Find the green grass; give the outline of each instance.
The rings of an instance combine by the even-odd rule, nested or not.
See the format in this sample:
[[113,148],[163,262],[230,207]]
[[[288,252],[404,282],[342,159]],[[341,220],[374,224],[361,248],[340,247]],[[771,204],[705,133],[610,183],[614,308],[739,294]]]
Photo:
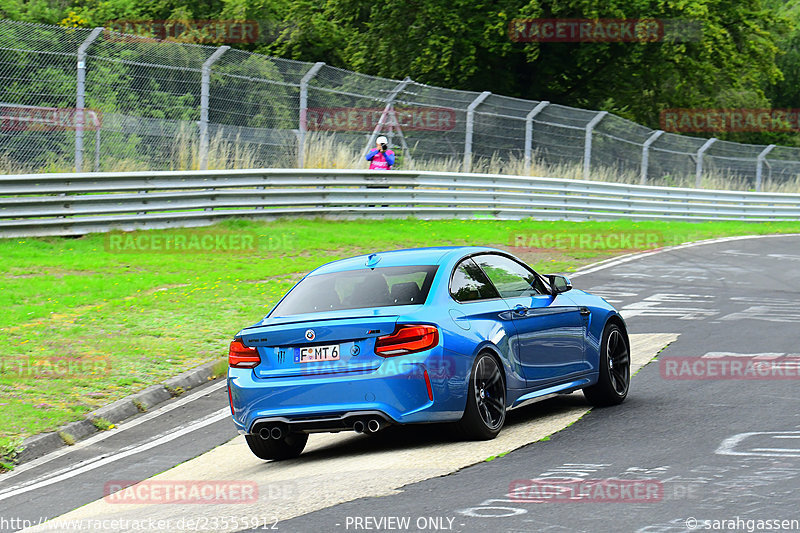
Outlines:
[[326,262],[360,253],[407,247],[456,244],[493,245],[513,250],[542,272],[568,272],[586,264],[635,249],[612,247],[605,242],[580,249],[553,246],[545,249],[513,246],[552,235],[587,234],[591,235],[656,234],[661,245],[729,235],[800,232],[800,223],[701,223],[567,222],[464,220],[426,221],[409,219],[373,221],[283,220],[272,222],[233,220],[203,229],[136,232],[132,237],[221,234],[255,237],[257,246],[246,251],[206,252],[117,251],[109,248],[110,239],[124,237],[120,234],[94,234],[79,238],[36,238],[0,240],[0,346],[0,461],[8,462],[20,439],[82,418],[87,412],[200,364],[227,356],[227,343],[236,331],[259,320],[302,274]]

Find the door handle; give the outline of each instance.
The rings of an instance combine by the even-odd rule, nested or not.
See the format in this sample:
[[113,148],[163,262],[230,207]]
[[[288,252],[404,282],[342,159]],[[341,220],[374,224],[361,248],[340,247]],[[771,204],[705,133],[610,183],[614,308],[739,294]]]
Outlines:
[[513,309],[513,313],[518,316],[524,316],[527,314],[528,308],[523,306],[519,304],[517,304]]
[[583,316],[589,316],[591,312],[588,308],[584,307],[581,307],[580,310],[580,314]]

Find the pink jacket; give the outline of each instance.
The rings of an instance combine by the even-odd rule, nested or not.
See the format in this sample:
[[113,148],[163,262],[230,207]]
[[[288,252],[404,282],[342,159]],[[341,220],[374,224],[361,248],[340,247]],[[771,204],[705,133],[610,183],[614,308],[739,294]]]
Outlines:
[[395,155],[393,151],[389,150],[383,153],[376,149],[371,151],[366,155],[366,159],[371,162],[369,168],[370,170],[374,169],[383,170],[390,170],[395,161]]

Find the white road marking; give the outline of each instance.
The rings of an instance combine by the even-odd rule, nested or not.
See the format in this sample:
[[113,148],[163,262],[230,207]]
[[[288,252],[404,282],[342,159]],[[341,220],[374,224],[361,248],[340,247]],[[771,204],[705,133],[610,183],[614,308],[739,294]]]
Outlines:
[[787,259],[791,261],[795,261],[800,260],[800,255],[774,253],[765,255],[761,254],[745,252],[737,250],[727,250],[720,252],[728,255],[741,256],[748,256],[765,257],[779,259]]
[[767,254],[767,256],[765,257],[780,259],[787,259],[793,261],[800,261],[800,256],[796,255],[786,254]]
[[[754,440],[762,436],[768,436],[772,438],[800,438],[800,431],[767,431],[765,432],[753,432],[741,433],[728,438],[723,441],[714,453],[721,455],[750,456],[773,457],[800,457],[800,447],[796,448],[774,448],[756,447],[750,448],[744,445],[748,440]],[[762,438],[760,444],[764,444]]]
[[733,357],[750,358],[760,360],[774,360],[787,355],[784,353],[769,352],[757,353],[747,353],[725,352],[709,352],[702,356],[702,358],[724,358]]
[[637,296],[637,293],[628,291],[600,288],[592,288],[591,293],[595,295],[603,298],[608,302],[614,304],[623,302],[625,298],[629,298]]
[[714,296],[672,293],[656,293],[640,301],[629,304],[620,309],[620,314],[626,319],[636,316],[659,317],[669,317],[684,320],[692,320],[706,318],[719,314],[719,310],[688,306],[676,306],[662,305],[675,303],[704,304],[711,303]]
[[[78,442],[72,446],[58,450],[36,459],[18,466],[12,471],[0,476],[2,482],[29,470],[78,450],[88,447],[108,438],[130,429],[203,397],[226,386],[226,380],[222,380],[201,390],[192,391],[173,401],[153,411],[148,412],[118,426],[113,430],[102,432],[92,437]],[[0,491],[1,495],[6,491]]]
[[[795,354],[777,353],[773,352],[757,353],[716,352],[709,352],[700,357],[706,359],[729,358],[739,358],[750,361],[756,367],[762,366],[770,371],[775,372],[782,370],[788,371],[800,368],[800,354]],[[791,374],[795,376],[798,374]]]
[[800,320],[800,304],[795,300],[779,298],[767,298],[756,296],[741,296],[737,297],[732,297],[730,301],[739,302],[748,305],[746,309],[723,316],[719,320],[759,320],[782,323],[785,322],[795,322]]
[[788,309],[784,307],[768,305],[756,305],[737,312],[731,313],[720,318],[719,320],[729,321],[734,320],[756,320],[780,323],[795,323],[800,321],[800,308],[792,309]]
[[800,304],[795,300],[789,299],[764,297],[758,296],[739,296],[737,297],[731,297],[730,300],[738,302],[742,302],[746,304],[755,304],[776,306],[794,308],[800,308]]
[[650,301],[674,303],[705,303],[715,299],[715,297],[711,295],[690,294],[676,293],[656,293],[644,299]]
[[13,487],[0,494],[0,501],[15,496],[54,484],[112,463],[133,455],[144,452],[161,445],[169,442],[207,426],[230,417],[230,407],[225,407],[193,423],[176,428],[167,434],[122,452],[107,456],[100,456],[78,467],[72,466],[66,471],[56,475],[18,487]]
[[719,253],[722,253],[728,255],[742,256],[753,257],[753,256],[758,257],[762,255],[760,254],[753,253],[738,251],[740,250],[724,250]]

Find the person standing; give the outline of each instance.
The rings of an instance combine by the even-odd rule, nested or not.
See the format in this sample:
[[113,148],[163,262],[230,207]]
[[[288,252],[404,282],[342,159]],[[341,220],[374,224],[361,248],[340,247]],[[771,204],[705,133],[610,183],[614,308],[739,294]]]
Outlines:
[[379,136],[376,141],[376,148],[372,150],[365,156],[367,161],[370,161],[369,170],[391,170],[391,168],[395,162],[395,153],[391,150],[388,149],[388,139],[384,136]]

